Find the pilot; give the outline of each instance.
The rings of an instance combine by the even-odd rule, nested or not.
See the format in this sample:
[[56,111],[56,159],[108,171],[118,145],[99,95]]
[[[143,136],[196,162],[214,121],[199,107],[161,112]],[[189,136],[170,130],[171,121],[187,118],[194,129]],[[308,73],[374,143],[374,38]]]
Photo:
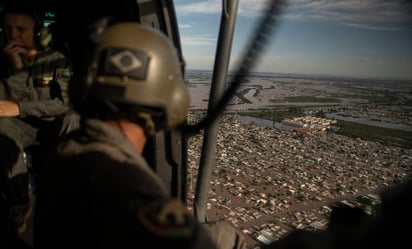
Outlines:
[[[31,214],[32,206],[29,195],[29,181],[28,170],[24,156],[24,149],[31,145],[38,143],[45,145],[54,143],[58,137],[76,126],[78,118],[72,111],[68,94],[68,83],[71,76],[70,63],[65,55],[51,47],[51,34],[47,32],[34,7],[20,3],[9,3],[2,9],[0,18],[1,32],[0,69],[0,203],[0,230],[5,229],[18,236],[22,235],[27,229],[27,221]],[[3,236],[8,237],[1,232],[0,242]]]
[[225,235],[224,239],[234,241],[223,246],[218,245],[218,240],[214,240],[213,230],[197,222],[180,200],[171,197],[163,182],[147,163],[142,155],[147,139],[155,135],[159,130],[176,128],[185,120],[189,105],[189,93],[184,81],[176,49],[171,41],[161,32],[137,23],[125,22],[118,22],[107,27],[97,29],[97,42],[86,75],[77,77],[73,84],[78,84],[81,93],[74,94],[81,118],[81,127],[62,139],[56,148],[51,154],[39,183],[34,219],[34,248],[140,248],[144,246],[152,248],[243,248],[243,241],[233,228],[217,225]]

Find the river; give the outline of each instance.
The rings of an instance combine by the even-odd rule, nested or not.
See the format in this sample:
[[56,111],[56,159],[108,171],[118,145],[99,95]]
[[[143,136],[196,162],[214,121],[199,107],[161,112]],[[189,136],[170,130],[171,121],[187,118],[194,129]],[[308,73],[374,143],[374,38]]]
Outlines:
[[[402,130],[410,132],[412,132],[412,126],[387,122],[378,121],[370,120],[362,118],[358,118],[347,116],[343,116],[336,113],[329,113],[325,115],[327,118],[341,120],[350,122],[354,122],[378,127],[394,129]],[[274,122],[270,120],[253,117],[241,115],[236,114],[236,118],[240,120],[260,125],[263,125],[267,127],[274,127],[280,129],[282,128],[282,124],[279,122]]]

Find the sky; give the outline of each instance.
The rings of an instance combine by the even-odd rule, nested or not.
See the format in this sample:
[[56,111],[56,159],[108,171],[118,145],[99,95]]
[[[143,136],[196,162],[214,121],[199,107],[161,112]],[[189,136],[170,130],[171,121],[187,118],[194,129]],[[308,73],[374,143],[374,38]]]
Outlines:
[[[337,76],[378,79],[403,79],[412,80],[412,0],[289,0],[283,5],[279,20],[253,70],[259,72]],[[194,69],[213,70],[221,19],[222,0],[174,0],[178,23],[183,55],[187,69]],[[236,70],[264,11],[269,0],[239,0],[236,17],[236,22],[230,54],[231,58],[228,70]]]

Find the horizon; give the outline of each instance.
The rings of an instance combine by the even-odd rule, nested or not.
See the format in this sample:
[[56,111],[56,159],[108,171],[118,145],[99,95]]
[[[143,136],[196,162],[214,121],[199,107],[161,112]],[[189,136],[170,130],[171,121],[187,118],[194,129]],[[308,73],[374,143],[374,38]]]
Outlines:
[[[273,76],[279,77],[283,76],[287,77],[306,78],[317,78],[328,79],[332,78],[337,79],[363,80],[369,80],[386,81],[409,82],[411,83],[411,88],[412,86],[412,79],[394,78],[371,78],[356,76],[341,76],[337,75],[319,74],[315,74],[293,73],[270,72],[265,72],[251,71],[247,77],[264,76],[272,77]],[[210,69],[192,69],[186,68],[185,71],[185,75],[189,71],[198,71],[207,72],[212,74],[214,70]],[[232,75],[237,72],[234,70],[232,71],[228,71],[228,76]]]

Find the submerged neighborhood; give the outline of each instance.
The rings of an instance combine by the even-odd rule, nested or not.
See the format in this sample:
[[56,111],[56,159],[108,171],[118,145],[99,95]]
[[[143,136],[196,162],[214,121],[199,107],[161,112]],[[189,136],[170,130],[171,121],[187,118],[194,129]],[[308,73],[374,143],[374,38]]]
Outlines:
[[[340,91],[337,82],[325,80],[299,79],[295,80],[282,78],[282,82],[289,82],[281,87],[282,97],[276,94],[268,96],[272,101],[267,100],[263,89],[272,89],[272,85],[279,86],[277,79],[256,77],[250,79],[243,89],[261,89],[249,99],[251,108],[274,108],[278,105],[284,105],[283,97],[292,95],[319,96],[345,100],[340,102],[315,104],[313,102],[304,104],[295,102],[292,104],[306,106],[304,116],[285,118],[278,125],[273,122],[260,122],[256,119],[243,116],[241,111],[227,112],[220,120],[215,160],[208,196],[207,216],[209,220],[225,219],[238,228],[247,238],[248,248],[255,248],[279,239],[295,229],[318,230],[325,229],[328,225],[330,213],[334,206],[361,207],[368,215],[374,215],[376,208],[380,203],[380,192],[410,177],[412,161],[412,148],[345,136],[337,133],[337,119],[312,116],[313,110],[331,110],[339,108],[341,115],[343,110],[356,110],[360,102],[363,106],[356,116],[372,114],[374,121],[378,120],[376,110],[378,104],[386,107],[380,110],[383,123],[390,119],[392,124],[401,124],[406,127],[412,127],[411,112],[409,102],[412,98],[412,84],[405,89],[377,84],[376,92],[390,94],[393,98],[390,103],[370,103],[374,90],[356,82],[357,86],[347,81]],[[189,206],[193,205],[194,194],[203,138],[200,134],[189,139],[189,150],[188,154],[189,166],[188,174]],[[189,122],[195,122],[203,116],[202,107],[192,106]],[[207,93],[207,85],[201,83],[201,77],[190,88],[200,90],[192,94]],[[238,109],[245,110],[246,101]],[[236,105],[231,105],[230,110],[236,110]],[[350,97],[349,93],[356,95],[356,99]],[[335,90],[328,89],[332,84]],[[195,97],[197,101],[203,97]],[[393,117],[389,116],[392,109]]]

